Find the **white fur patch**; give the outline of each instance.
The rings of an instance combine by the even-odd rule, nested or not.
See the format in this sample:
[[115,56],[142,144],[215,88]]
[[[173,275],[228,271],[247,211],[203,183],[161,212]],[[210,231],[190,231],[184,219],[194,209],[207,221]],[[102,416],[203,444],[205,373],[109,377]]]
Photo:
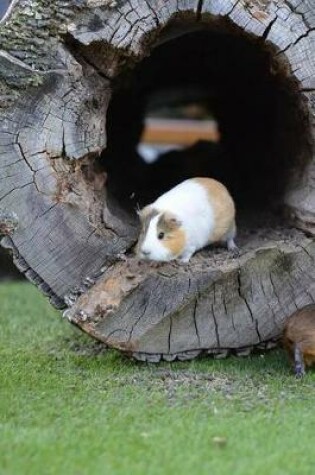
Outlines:
[[157,236],[157,224],[160,217],[160,213],[159,215],[153,217],[150,222],[148,228],[146,235],[141,247],[141,253],[148,253],[147,256],[148,259],[160,261],[168,261],[173,258],[170,252],[163,244],[162,240],[159,240]]
[[[235,235],[235,212],[233,200],[224,186],[217,181],[204,178],[186,180],[158,198],[150,207],[158,212],[158,215],[153,216],[150,222],[140,250],[145,258],[161,261],[168,261],[179,257],[184,261],[188,261],[191,256],[198,250],[217,240],[230,238],[231,231]],[[163,213],[171,213],[181,223],[180,228],[169,240],[158,239],[158,224],[160,217]],[[181,255],[171,254],[177,252]],[[178,241],[181,236],[182,242]]]
[[192,179],[183,182],[158,198],[154,204],[154,208],[161,211],[168,211],[174,214],[181,221],[186,233],[186,248],[200,249],[209,243],[209,238],[214,227],[214,213],[209,201],[207,190],[197,182]]

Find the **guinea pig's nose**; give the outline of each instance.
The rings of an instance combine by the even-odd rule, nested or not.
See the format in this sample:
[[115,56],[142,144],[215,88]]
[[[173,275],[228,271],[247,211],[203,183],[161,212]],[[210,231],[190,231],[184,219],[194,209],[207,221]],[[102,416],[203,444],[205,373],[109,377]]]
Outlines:
[[150,251],[144,250],[141,251],[143,255],[147,257],[148,256],[150,255]]

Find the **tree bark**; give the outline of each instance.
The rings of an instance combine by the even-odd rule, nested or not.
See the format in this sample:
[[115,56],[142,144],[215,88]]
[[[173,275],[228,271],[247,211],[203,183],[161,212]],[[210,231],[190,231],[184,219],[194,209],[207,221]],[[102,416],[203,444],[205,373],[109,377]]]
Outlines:
[[272,1],[206,0],[69,0],[45,1],[21,0],[11,4],[11,10],[0,22],[0,207],[16,214],[19,224],[14,233],[3,238],[1,244],[12,250],[16,266],[48,296],[55,307],[66,308],[69,320],[100,340],[140,358],[154,360],[193,357],[203,351],[212,353],[250,348],[278,338],[285,320],[296,308],[315,301],[314,275],[315,195],[315,159],[313,154],[301,176],[296,173],[293,177],[285,198],[287,209],[293,224],[308,234],[283,228],[276,236],[272,230],[265,240],[254,229],[254,238],[241,233],[242,253],[240,259],[233,260],[223,252],[215,251],[209,262],[205,251],[194,258],[186,268],[167,263],[157,267],[139,263],[131,254],[137,238],[138,224],[134,217],[124,211],[118,203],[111,200],[107,190],[108,173],[100,167],[98,158],[106,146],[106,113],[116,79],[125,68],[134,65],[149,55],[155,46],[187,32],[207,28],[234,28],[252,38],[258,37],[271,49],[287,75],[293,78],[305,107],[305,125],[314,139],[315,93],[315,13],[311,0]]

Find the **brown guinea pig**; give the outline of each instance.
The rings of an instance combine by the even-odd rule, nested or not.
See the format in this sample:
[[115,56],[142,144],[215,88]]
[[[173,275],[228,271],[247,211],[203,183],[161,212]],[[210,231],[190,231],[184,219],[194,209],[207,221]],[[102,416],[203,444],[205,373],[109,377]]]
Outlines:
[[315,362],[315,304],[310,304],[292,314],[287,321],[284,329],[283,338],[283,342],[284,346],[288,352],[289,356],[294,362],[295,375],[298,377],[302,377],[305,373],[305,366],[312,366]]

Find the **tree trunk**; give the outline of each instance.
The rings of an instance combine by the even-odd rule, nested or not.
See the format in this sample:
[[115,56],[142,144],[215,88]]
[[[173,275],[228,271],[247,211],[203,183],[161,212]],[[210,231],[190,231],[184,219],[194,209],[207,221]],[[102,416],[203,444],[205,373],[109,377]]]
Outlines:
[[[311,0],[272,1],[206,0],[58,0],[54,2],[22,0],[13,3],[0,24],[0,167],[0,209],[8,210],[18,217],[18,226],[14,233],[2,231],[2,245],[11,250],[16,266],[49,297],[54,306],[65,309],[69,320],[105,343],[142,359],[152,360],[194,357],[202,351],[223,354],[230,350],[242,352],[277,339],[288,316],[296,309],[315,301],[315,159],[313,147],[315,103],[315,12]],[[202,250],[185,267],[174,263],[156,265],[138,262],[132,252],[139,231],[133,196],[142,205],[182,178],[199,174],[215,176],[227,184],[235,197],[238,210],[240,257],[235,259],[219,248]],[[147,98],[162,88],[192,86],[207,90],[222,132],[223,155],[209,164],[209,146],[204,144],[167,157],[151,168],[142,162],[136,149],[142,129]]]

